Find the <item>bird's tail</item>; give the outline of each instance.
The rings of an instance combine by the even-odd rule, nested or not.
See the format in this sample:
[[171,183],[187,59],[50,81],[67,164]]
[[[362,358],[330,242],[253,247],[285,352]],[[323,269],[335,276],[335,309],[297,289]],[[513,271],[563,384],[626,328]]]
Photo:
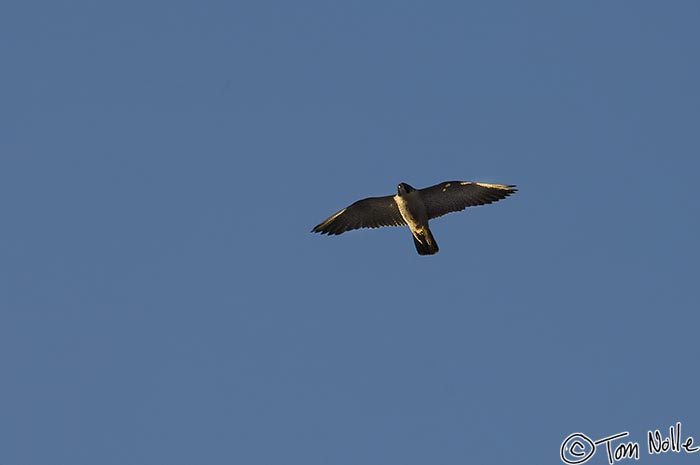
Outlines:
[[421,231],[417,232],[413,234],[414,243],[416,247],[418,254],[423,255],[429,255],[436,254],[439,250],[438,246],[429,228],[426,228]]

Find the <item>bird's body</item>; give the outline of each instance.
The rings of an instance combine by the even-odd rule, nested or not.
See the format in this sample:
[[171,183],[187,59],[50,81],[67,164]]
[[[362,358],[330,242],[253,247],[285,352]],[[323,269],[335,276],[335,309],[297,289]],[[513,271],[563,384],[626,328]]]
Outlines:
[[421,255],[431,255],[437,253],[439,249],[429,227],[429,220],[439,217],[451,212],[461,211],[467,207],[488,204],[502,199],[517,191],[514,185],[491,184],[460,181],[450,181],[423,189],[416,189],[405,183],[398,184],[396,196],[374,197],[361,200],[340,211],[313,228],[312,232],[318,232],[322,234],[337,235],[352,229],[407,225],[412,233],[417,252]]
[[398,194],[393,197],[402,216],[412,233],[417,251],[421,255],[429,255],[437,253],[439,249],[429,228],[428,224],[429,220],[426,207],[420,196],[419,192],[403,182],[398,188]]

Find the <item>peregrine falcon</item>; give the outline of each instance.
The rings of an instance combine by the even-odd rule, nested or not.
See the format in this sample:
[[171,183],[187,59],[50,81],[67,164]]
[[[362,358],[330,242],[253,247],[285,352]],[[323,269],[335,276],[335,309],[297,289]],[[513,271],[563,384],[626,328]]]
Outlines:
[[489,204],[507,197],[517,191],[516,186],[462,181],[448,181],[423,189],[416,189],[405,183],[400,183],[395,196],[373,197],[360,200],[333,215],[312,229],[312,232],[331,235],[338,235],[350,230],[361,228],[376,228],[384,226],[400,226],[409,225],[418,254],[423,255],[437,254],[439,248],[429,228],[429,220],[440,217],[449,213],[463,210],[467,207]]

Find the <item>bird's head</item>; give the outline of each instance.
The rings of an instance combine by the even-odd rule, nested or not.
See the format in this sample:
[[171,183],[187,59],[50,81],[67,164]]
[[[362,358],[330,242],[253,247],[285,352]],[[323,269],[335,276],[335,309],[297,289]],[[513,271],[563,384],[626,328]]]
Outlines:
[[413,187],[406,183],[400,183],[397,188],[399,196],[403,196],[412,192],[416,190]]

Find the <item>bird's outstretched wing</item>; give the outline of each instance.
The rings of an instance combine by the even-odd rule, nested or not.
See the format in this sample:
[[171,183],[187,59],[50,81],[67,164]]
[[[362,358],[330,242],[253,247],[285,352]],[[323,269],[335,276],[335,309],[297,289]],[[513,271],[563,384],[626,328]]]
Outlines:
[[400,226],[406,224],[392,196],[368,198],[358,201],[333,215],[312,229],[312,232],[317,232],[323,234],[338,235],[350,230],[362,228],[376,228],[384,226]]
[[461,181],[450,181],[419,190],[422,199],[427,209],[428,216],[431,220],[449,213],[463,210],[468,207],[488,204],[503,199],[517,191],[516,186],[512,185],[493,184]]

